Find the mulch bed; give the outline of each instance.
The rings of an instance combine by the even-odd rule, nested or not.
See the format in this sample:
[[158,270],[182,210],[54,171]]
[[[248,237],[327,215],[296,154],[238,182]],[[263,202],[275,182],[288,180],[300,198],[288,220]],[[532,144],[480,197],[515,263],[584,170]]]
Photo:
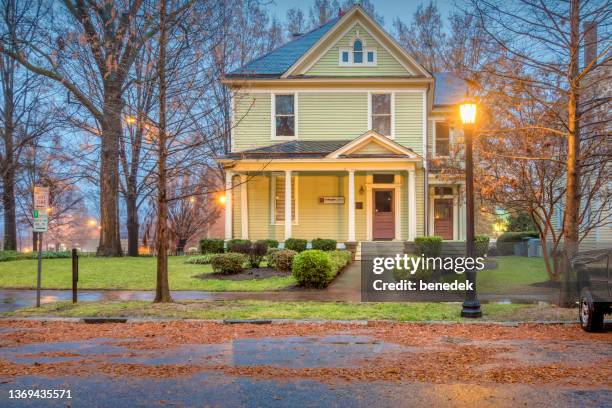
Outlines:
[[264,279],[272,277],[285,277],[290,275],[290,272],[280,272],[268,267],[263,267],[261,268],[254,268],[246,269],[242,272],[238,274],[234,274],[230,275],[218,273],[207,273],[194,276],[196,278],[206,280],[210,279],[238,281],[249,280],[255,280]]

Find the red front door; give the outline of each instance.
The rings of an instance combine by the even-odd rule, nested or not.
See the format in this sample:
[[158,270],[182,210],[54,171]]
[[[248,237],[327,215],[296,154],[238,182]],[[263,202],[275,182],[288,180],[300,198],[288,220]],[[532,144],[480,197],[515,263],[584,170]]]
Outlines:
[[442,237],[445,240],[453,240],[453,199],[434,199],[434,235]]
[[394,189],[375,189],[373,192],[373,240],[391,240],[395,238],[395,226]]

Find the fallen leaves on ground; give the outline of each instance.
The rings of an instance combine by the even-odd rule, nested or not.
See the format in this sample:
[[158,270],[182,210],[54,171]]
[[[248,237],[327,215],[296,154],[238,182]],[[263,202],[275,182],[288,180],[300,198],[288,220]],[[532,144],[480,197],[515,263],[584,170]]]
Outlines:
[[[4,320],[0,324],[3,334],[0,340],[0,357],[4,348],[40,343],[95,340],[100,344],[126,347],[129,351],[122,358],[135,358],[142,352],[170,349],[191,344],[228,344],[237,339],[304,337],[322,337],[336,335],[368,336],[378,342],[391,343],[408,348],[392,352],[382,352],[375,358],[355,358],[354,365],[349,367],[320,367],[290,368],[271,364],[238,366],[229,362],[221,364],[217,361],[183,361],[179,364],[152,364],[111,362],[109,354],[86,354],[59,352],[28,353],[20,356],[34,359],[46,357],[82,357],[78,360],[24,364],[4,358],[0,359],[0,371],[5,377],[34,376],[103,375],[117,377],[151,377],[168,378],[192,375],[202,371],[218,371],[230,376],[244,376],[282,380],[304,378],[327,382],[340,381],[416,381],[434,383],[473,382],[483,383],[566,384],[589,386],[612,386],[612,333],[585,333],[576,325],[549,325],[525,324],[517,327],[465,324],[372,323],[368,325],[321,323],[258,325],[227,325],[205,322],[182,322],[111,324],[90,325],[78,323]],[[564,358],[551,362],[541,357],[538,353],[569,355],[577,348],[582,353],[599,353],[597,359]]]

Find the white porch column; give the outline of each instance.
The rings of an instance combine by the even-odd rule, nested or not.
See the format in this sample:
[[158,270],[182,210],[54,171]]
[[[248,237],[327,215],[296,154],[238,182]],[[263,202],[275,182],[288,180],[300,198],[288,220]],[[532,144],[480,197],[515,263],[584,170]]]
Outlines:
[[416,214],[416,173],[415,169],[408,169],[408,202],[407,206],[409,227],[408,225],[408,240],[413,242],[416,237],[416,223],[417,219]]
[[348,170],[348,241],[353,242],[356,240],[355,227],[355,171],[351,169],[352,170]]
[[285,240],[292,237],[292,204],[292,185],[291,181],[292,171],[290,170],[285,170],[285,205],[284,238]]
[[225,204],[225,239],[229,240],[233,238],[232,233],[232,211],[233,207],[232,192],[232,186],[233,172],[229,170],[226,170],[225,189],[225,195],[226,199]]
[[241,188],[240,193],[240,198],[241,220],[241,235],[242,239],[249,239],[248,207],[247,178],[247,174],[241,174],[240,177]]

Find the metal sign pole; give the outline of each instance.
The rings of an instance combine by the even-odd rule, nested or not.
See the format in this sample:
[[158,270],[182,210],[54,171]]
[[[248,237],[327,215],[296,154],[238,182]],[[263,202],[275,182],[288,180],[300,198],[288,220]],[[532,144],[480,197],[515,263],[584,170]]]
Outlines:
[[42,260],[42,250],[43,246],[42,245],[43,233],[39,231],[38,236],[38,257],[37,280],[37,286],[36,303],[36,307],[40,307],[41,287],[41,282]]

